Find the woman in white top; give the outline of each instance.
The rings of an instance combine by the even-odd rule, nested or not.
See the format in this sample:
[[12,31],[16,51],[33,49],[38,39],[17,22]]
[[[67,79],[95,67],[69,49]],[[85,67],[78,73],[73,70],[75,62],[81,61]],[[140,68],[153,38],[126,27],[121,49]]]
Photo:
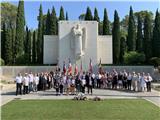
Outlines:
[[137,84],[138,78],[135,72],[133,72],[132,81],[133,91],[137,91]]
[[141,86],[140,82],[141,80],[141,76],[139,72],[137,75],[137,81],[138,79],[137,84],[138,91],[141,91]]
[[37,92],[37,88],[39,83],[39,78],[38,74],[35,74],[33,78],[33,91],[36,92]]
[[141,88],[142,92],[145,91],[146,87],[146,78],[145,73],[142,73],[141,80],[140,79]]

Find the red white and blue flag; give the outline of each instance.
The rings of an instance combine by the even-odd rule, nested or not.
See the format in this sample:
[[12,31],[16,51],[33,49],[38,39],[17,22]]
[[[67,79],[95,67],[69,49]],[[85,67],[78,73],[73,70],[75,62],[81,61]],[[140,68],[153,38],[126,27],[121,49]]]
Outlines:
[[75,65],[75,69],[74,74],[77,75],[78,73],[78,68],[76,63]]
[[68,70],[68,74],[72,74],[72,65],[69,57],[69,61]]
[[66,69],[65,60],[63,63],[63,73],[66,74]]
[[92,61],[90,57],[89,68],[89,72],[92,73],[93,71]]

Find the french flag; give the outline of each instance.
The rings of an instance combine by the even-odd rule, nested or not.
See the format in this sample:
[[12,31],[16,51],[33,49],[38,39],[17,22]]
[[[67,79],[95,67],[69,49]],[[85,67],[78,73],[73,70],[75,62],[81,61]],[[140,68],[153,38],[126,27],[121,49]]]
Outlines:
[[78,68],[76,63],[75,68],[75,72],[74,72],[76,76],[78,73]]
[[63,71],[65,75],[66,73],[66,69],[65,60],[63,63]]
[[69,61],[68,70],[68,74],[72,74],[72,65],[69,57]]
[[90,57],[89,69],[89,72],[92,73],[93,71],[93,67],[92,69],[93,65],[92,67],[92,61]]

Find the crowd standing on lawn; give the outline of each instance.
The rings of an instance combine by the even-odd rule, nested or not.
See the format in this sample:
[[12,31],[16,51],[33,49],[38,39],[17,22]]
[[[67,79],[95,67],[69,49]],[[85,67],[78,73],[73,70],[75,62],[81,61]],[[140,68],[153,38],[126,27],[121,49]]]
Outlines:
[[92,95],[93,93],[92,89],[112,89],[117,90],[117,89],[121,90],[125,90],[141,92],[148,91],[146,92],[151,92],[151,84],[152,78],[150,74],[142,72],[143,73],[136,73],[133,71],[132,73],[128,72],[125,70],[117,72],[116,69],[113,69],[112,72],[103,71],[99,71],[96,73],[91,72],[90,70],[86,72],[78,72],[76,69],[78,68],[75,68],[75,70],[74,74],[71,73],[71,69],[65,70],[65,68],[64,67],[62,72],[59,68],[54,71],[37,73],[33,74],[32,72],[28,73],[26,73],[23,77],[20,72],[16,77],[15,82],[16,80],[16,95],[21,94],[28,94],[31,92],[44,91],[48,89],[54,88],[56,91],[56,95],[72,95],[77,94],[81,92],[85,94],[87,93]]

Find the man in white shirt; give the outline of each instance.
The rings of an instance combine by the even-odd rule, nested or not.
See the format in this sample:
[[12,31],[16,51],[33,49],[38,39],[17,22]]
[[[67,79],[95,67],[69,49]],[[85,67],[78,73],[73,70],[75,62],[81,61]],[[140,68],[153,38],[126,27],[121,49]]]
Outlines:
[[24,87],[23,92],[24,94],[28,94],[28,90],[29,82],[29,78],[27,73],[25,73],[25,75],[23,79],[23,83]]
[[81,83],[82,93],[86,94],[85,93],[86,80],[85,77],[85,72],[83,72],[83,74],[81,78]]
[[16,84],[16,95],[20,94],[21,96],[22,94],[22,78],[21,73],[18,73],[18,77],[17,75],[15,80]]
[[147,87],[147,92],[151,92],[151,81],[153,80],[149,73],[147,75],[147,79],[146,83]]

